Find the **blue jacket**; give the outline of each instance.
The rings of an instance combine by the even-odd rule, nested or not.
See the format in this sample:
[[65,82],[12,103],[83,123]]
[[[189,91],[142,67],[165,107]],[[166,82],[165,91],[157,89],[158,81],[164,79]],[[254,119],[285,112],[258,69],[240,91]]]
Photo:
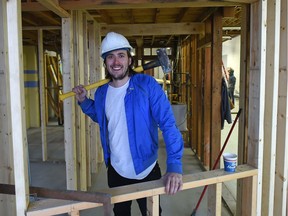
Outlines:
[[[162,132],[166,147],[167,157],[167,172],[171,172],[182,173],[182,169],[183,141],[182,136],[176,125],[175,119],[173,113],[170,103],[161,87],[154,78],[148,75],[140,74],[136,74],[131,77],[125,98],[125,107],[129,140],[130,148],[136,174],[139,174],[157,160],[158,156],[158,125]],[[83,112],[88,115],[91,119],[99,124],[100,130],[101,141],[103,149],[106,166],[110,157],[109,143],[107,125],[107,119],[105,113],[105,103],[108,86],[108,84],[105,84],[97,89],[94,100],[86,98],[80,105]]]

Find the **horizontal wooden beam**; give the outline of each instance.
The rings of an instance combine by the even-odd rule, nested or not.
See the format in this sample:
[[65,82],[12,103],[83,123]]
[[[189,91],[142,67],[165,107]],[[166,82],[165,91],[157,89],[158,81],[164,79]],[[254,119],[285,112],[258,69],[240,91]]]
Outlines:
[[41,30],[39,29],[46,30],[61,30],[61,26],[24,26],[23,25],[22,30],[31,30],[29,31],[34,30]]
[[126,36],[135,36],[164,35],[172,35],[170,34],[177,35],[198,34],[204,34],[204,23],[196,23],[192,22],[194,23],[172,23],[150,24],[121,24],[105,25],[101,25],[101,35],[103,36],[107,34],[107,33],[111,31],[115,31],[122,34]]
[[[189,1],[185,0],[173,1],[153,0],[155,1],[147,0],[140,1],[126,0],[121,0],[110,2],[112,1],[94,0],[85,0],[77,1],[71,0],[69,1],[59,1],[59,6],[66,10],[77,10],[81,9],[85,10],[98,9],[125,9],[158,8],[172,8],[195,7],[218,7],[235,6],[243,4],[250,4],[255,2],[258,0],[221,0],[223,1],[203,0]],[[32,2],[21,2],[22,11],[43,11],[48,10],[44,6],[37,2]]]
[[[111,215],[111,209],[112,211],[111,202],[111,195],[97,192],[85,192],[81,191],[65,190],[58,190],[45,188],[37,187],[30,187],[29,190],[30,194],[35,194],[35,196],[43,198],[48,198],[64,200],[82,201],[87,202],[97,203],[101,203],[104,207],[105,216]],[[15,185],[4,184],[0,184],[0,194],[6,194],[15,195]]]
[[[226,172],[222,169],[215,170],[198,173],[194,174],[184,175],[183,178],[183,190],[191,189],[208,185],[216,184],[237,179],[249,178],[258,175],[258,170],[252,166],[246,165],[239,165],[234,173],[230,173]],[[103,190],[99,193],[110,194],[111,196],[111,200],[112,204],[135,199],[146,197],[152,197],[158,195],[165,194],[165,190],[162,179],[153,181],[132,185],[113,188]],[[31,201],[27,212],[27,216],[46,215],[51,215],[51,212],[59,214],[68,212],[72,209],[77,210],[82,210],[97,207],[103,204],[96,203],[82,202],[73,201],[55,200],[48,200],[46,199],[33,202]]]

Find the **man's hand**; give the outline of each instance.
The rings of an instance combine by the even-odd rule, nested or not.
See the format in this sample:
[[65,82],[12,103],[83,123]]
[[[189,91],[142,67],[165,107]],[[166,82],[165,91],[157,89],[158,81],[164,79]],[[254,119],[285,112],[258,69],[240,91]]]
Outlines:
[[182,189],[183,184],[182,179],[182,174],[176,173],[167,173],[161,178],[163,178],[165,186],[165,190],[166,194],[172,195],[176,193],[177,192]]
[[81,103],[86,99],[86,97],[87,91],[84,87],[83,85],[80,85],[75,87],[71,90],[76,94],[76,98],[80,104]]

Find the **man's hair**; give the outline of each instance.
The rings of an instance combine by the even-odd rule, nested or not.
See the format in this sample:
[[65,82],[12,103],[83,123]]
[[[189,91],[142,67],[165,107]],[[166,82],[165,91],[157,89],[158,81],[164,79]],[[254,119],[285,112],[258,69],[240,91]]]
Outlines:
[[[128,75],[130,78],[133,74],[137,73],[133,70],[134,64],[134,59],[130,52],[127,50],[128,59],[129,58],[131,58],[131,63],[128,67]],[[110,75],[106,66],[106,58],[104,59],[105,73],[105,78],[108,79],[112,79],[111,75]]]

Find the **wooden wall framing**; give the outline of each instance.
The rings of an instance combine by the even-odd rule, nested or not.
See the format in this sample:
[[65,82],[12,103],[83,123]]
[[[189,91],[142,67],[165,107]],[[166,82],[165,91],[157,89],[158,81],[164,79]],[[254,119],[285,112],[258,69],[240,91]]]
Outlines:
[[[84,11],[71,11],[71,18],[63,18],[62,25],[63,42],[62,44],[63,66],[63,77],[64,83],[63,88],[63,92],[71,91],[72,87],[81,84],[87,84],[98,80],[102,78],[101,74],[99,46],[100,42],[99,25],[92,21],[89,21]],[[67,189],[74,190],[79,190],[86,191],[91,184],[91,173],[96,173],[98,169],[98,163],[103,161],[101,146],[99,139],[99,130],[98,126],[82,113],[74,98],[69,98],[64,101],[65,140],[65,152],[67,180]],[[89,95],[93,98],[95,90],[92,90]],[[88,63],[91,66],[88,68]],[[95,62],[95,56],[97,60]]]
[[[245,110],[240,120],[240,130],[239,143],[243,144],[239,152],[240,163],[246,163],[258,169],[258,179],[245,179],[239,183],[237,199],[238,199],[237,214],[242,215],[252,215],[257,208],[257,215],[285,215],[287,211],[287,187],[288,129],[287,88],[288,84],[287,71],[287,2],[283,0],[277,0],[269,2],[266,0],[253,3],[249,6],[244,6],[242,26],[241,65],[242,74],[241,79],[241,93],[243,97],[240,102],[240,107]],[[0,41],[4,46],[0,46],[1,64],[0,69],[1,85],[3,80],[7,81],[3,92],[1,87],[1,102],[6,105],[0,108],[1,122],[4,114],[9,120],[7,126],[0,125],[9,135],[0,134],[5,143],[13,143],[13,151],[8,147],[1,153],[1,159],[10,170],[5,170],[4,180],[13,184],[12,170],[15,179],[16,191],[16,211],[19,216],[24,215],[28,204],[28,193],[27,143],[24,113],[25,106],[21,94],[23,90],[23,78],[19,71],[23,71],[22,62],[22,47],[20,9],[20,2],[15,0],[9,1],[1,1],[0,7],[1,11],[1,34]],[[221,29],[220,14],[215,12],[212,22],[213,27],[211,47],[196,51],[197,42],[193,38],[182,49],[182,55],[186,57],[185,62],[181,65],[182,71],[186,73],[186,68],[193,72],[195,65],[189,65],[190,60],[196,64],[195,70],[200,70],[202,58],[211,60],[211,67],[205,71],[204,75],[199,72],[199,76],[206,76],[211,74],[211,86],[204,90],[204,94],[211,92],[211,98],[204,101],[204,106],[210,103],[209,115],[202,115],[212,120],[202,128],[210,127],[210,137],[203,139],[195,139],[196,143],[190,144],[201,152],[211,153],[209,160],[202,156],[211,167],[220,148],[219,123],[219,93],[221,64],[219,59],[221,48],[221,33],[216,30]],[[89,169],[85,152],[90,150],[82,144],[87,142],[81,138],[87,134],[85,127],[88,127],[85,118],[77,120],[75,116],[79,114],[75,106],[75,99],[69,98],[64,101],[65,141],[65,156],[67,164],[67,189],[73,190],[77,189],[86,190],[89,183]],[[80,59],[91,63],[91,57],[84,50],[87,33],[82,29],[79,34],[75,34],[75,21],[84,28],[87,21],[83,12],[77,11],[74,15],[68,18],[62,18],[62,39],[64,92],[70,91],[75,84],[86,82],[88,78],[97,80],[102,78],[98,73],[95,78],[89,73],[83,62],[75,64]],[[100,27],[95,24],[89,28],[96,28],[94,50],[97,61],[92,70],[100,71],[100,57],[96,55],[100,40]],[[210,191],[210,201],[217,202],[219,197],[216,193],[217,186]],[[84,130],[76,133],[75,124],[85,125]],[[194,94],[182,89],[182,99]],[[93,132],[89,140],[98,135],[97,128],[93,126]],[[248,208],[251,202],[257,198],[257,207]],[[248,185],[255,185],[256,180],[258,186],[257,190],[252,191]],[[207,142],[213,143],[213,147],[207,151],[206,147]],[[97,147],[90,142],[91,149],[95,152]],[[83,72],[83,77],[77,74],[78,70]],[[199,141],[204,143],[204,148],[198,145]],[[12,200],[8,200],[6,204],[12,206]],[[99,160],[96,156],[93,160],[97,163]],[[195,77],[197,83],[202,79]],[[97,171],[95,163],[92,170]],[[15,166],[12,167],[12,155]],[[198,132],[196,136],[206,133]],[[3,153],[7,155],[7,158],[2,157]],[[186,81],[185,74],[181,78]],[[9,18],[9,26],[6,24]],[[77,163],[81,163],[80,168]]]

